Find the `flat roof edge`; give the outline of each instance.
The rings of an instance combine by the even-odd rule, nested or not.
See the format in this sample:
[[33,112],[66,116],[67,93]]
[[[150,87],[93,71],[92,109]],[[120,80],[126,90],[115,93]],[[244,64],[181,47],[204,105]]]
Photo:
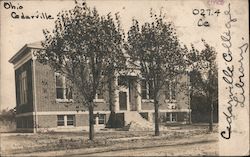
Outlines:
[[25,44],[18,52],[14,54],[15,55],[11,57],[8,61],[13,64],[14,64],[15,59],[21,55],[27,48],[40,49],[44,49],[42,47],[36,46],[29,44]]
[[26,43],[16,54],[9,59],[10,64],[11,63],[14,63],[14,61],[18,56],[22,54],[25,49],[29,47],[28,46]]

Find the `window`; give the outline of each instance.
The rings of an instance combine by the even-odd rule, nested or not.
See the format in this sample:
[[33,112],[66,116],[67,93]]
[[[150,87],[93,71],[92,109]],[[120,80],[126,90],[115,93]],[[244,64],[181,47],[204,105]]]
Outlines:
[[98,122],[100,124],[105,124],[106,115],[104,114],[99,114],[99,115],[98,119],[99,117]]
[[171,120],[172,122],[176,122],[177,120],[177,113],[172,113],[172,119]]
[[176,100],[176,81],[167,81],[165,91],[165,99],[168,100]]
[[170,114],[171,113],[166,113],[166,121],[169,122],[171,121]]
[[142,99],[147,99],[147,89],[146,80],[142,80],[141,83],[141,95]]
[[72,88],[66,83],[66,79],[65,76],[59,75],[61,74],[56,73],[56,98],[59,99],[72,99]]
[[57,126],[64,126],[64,115],[58,115],[57,118]]
[[177,113],[166,113],[166,121],[169,122],[177,122]]
[[165,94],[165,98],[166,100],[170,100],[170,85],[168,80],[166,83]]
[[103,90],[101,89],[99,89],[97,90],[96,99],[104,99],[104,97]]
[[149,80],[148,85],[148,97],[149,99],[153,99],[154,98],[153,85],[153,80]]
[[66,99],[72,99],[73,98],[72,95],[73,95],[72,92],[72,88],[68,86],[66,86]]
[[63,99],[64,97],[64,82],[63,84],[64,81],[62,76],[58,74],[57,76],[56,74],[56,89],[57,99]]
[[75,115],[58,115],[57,118],[57,126],[74,126],[75,124]]
[[171,93],[170,91],[171,97],[171,99],[174,100],[176,99],[176,81],[172,81],[170,85],[170,89]]
[[75,116],[73,115],[67,115],[67,126],[74,126],[74,122]]
[[104,97],[104,88],[103,90],[104,86],[103,88],[104,84],[103,86],[104,83],[100,83],[100,85],[97,90],[96,93],[94,101],[97,102],[103,102],[104,100],[103,101]]
[[142,99],[152,99],[154,98],[153,87],[153,80],[145,81],[147,80],[143,79],[141,81],[141,95]]
[[22,72],[19,76],[19,80],[20,96],[20,104],[26,104],[27,102],[27,72],[26,71]]
[[95,119],[94,124],[98,125],[103,124],[107,123],[106,122],[106,115],[104,114],[96,114],[94,115]]

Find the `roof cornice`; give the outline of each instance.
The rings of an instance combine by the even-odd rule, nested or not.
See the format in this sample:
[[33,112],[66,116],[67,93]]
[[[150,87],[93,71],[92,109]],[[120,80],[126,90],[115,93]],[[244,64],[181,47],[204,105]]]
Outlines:
[[9,59],[9,62],[13,64],[15,64],[15,60],[25,52],[25,50],[29,49],[27,48],[38,49],[42,49],[42,48],[38,43],[37,45],[38,42],[34,43],[28,44],[26,44],[12,57]]

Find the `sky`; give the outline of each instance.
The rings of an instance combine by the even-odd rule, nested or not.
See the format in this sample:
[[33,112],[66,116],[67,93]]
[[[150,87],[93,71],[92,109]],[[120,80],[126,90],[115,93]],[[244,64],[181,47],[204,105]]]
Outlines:
[[[193,9],[206,9],[208,8],[214,11],[218,9],[222,12],[225,6],[219,5],[208,5],[208,1],[190,0],[183,1],[165,0],[150,1],[139,0],[135,1],[129,0],[103,0],[105,1],[97,0],[86,1],[89,7],[96,7],[100,14],[104,15],[110,12],[114,15],[114,13],[119,12],[123,29],[127,32],[132,23],[132,18],[138,19],[140,24],[141,23],[148,21],[150,8],[151,8],[157,13],[159,13],[160,9],[166,14],[165,20],[173,23],[177,31],[177,34],[181,42],[189,46],[192,42],[197,48],[201,47],[201,38],[203,38],[210,44],[215,47],[219,47],[220,33],[217,31],[222,29],[222,25],[218,24],[222,21],[221,14],[218,16],[214,15],[205,18],[210,22],[210,27],[198,27],[197,23],[201,16],[193,14]],[[13,65],[8,62],[9,59],[22,48],[25,44],[39,41],[44,39],[42,32],[43,29],[51,30],[54,25],[54,20],[36,19],[13,19],[10,13],[15,12],[20,15],[23,13],[26,15],[34,15],[38,10],[38,13],[45,12],[55,18],[59,11],[71,9],[74,7],[74,1],[70,0],[36,1],[28,0],[26,1],[11,1],[12,6],[20,9],[10,9],[10,1],[1,1],[0,15],[1,17],[1,37],[0,54],[1,62],[0,85],[1,89],[0,102],[0,109],[11,108],[16,105],[15,93],[14,72]],[[238,10],[239,14],[241,14],[241,10]]]

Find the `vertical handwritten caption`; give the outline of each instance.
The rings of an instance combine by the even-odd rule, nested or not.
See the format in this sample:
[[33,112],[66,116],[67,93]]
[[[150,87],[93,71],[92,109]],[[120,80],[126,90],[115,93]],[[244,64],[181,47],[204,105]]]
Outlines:
[[[244,37],[241,38],[243,44],[242,44],[236,48],[240,51],[239,56],[240,54],[240,59],[236,61],[238,62],[240,66],[236,69],[234,65],[233,66],[234,60],[234,56],[238,54],[232,54],[232,47],[234,46],[231,40],[232,39],[232,35],[231,30],[232,24],[237,22],[237,18],[233,18],[231,11],[231,7],[229,2],[227,10],[224,13],[228,20],[225,24],[226,31],[221,35],[222,45],[225,49],[225,53],[222,53],[223,60],[226,66],[226,68],[222,69],[223,76],[222,78],[223,80],[227,85],[226,89],[229,93],[227,102],[226,107],[227,105],[226,111],[222,111],[226,119],[227,123],[225,127],[225,130],[221,131],[220,135],[225,139],[230,139],[231,137],[232,131],[232,127],[233,119],[234,115],[233,108],[239,106],[243,108],[245,105],[245,85],[244,80],[243,80],[245,76],[244,69],[243,61],[244,59],[244,55],[248,50],[249,45],[248,43],[244,41]],[[240,75],[235,80],[235,75],[236,71],[235,70],[239,71]]]

